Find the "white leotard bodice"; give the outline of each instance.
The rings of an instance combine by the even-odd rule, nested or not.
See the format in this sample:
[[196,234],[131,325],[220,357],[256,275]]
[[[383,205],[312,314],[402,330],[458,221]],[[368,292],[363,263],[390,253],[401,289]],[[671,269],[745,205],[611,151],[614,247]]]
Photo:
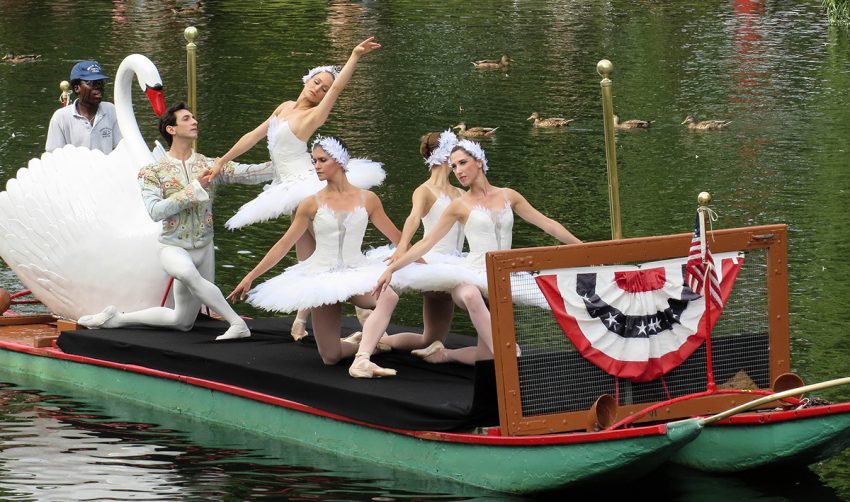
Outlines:
[[316,248],[314,252],[302,265],[312,270],[337,270],[354,267],[361,265],[366,259],[361,250],[362,243],[369,220],[366,208],[362,205],[349,212],[338,212],[320,203],[317,196],[318,208],[312,223],[316,241]]
[[280,181],[286,178],[296,176],[302,176],[310,172],[313,168],[306,142],[299,139],[292,131],[288,119],[273,116],[270,120],[268,131],[268,145],[270,156],[276,171],[276,180]]
[[[455,223],[446,235],[432,247],[431,252],[452,255],[457,255],[462,251],[464,235],[463,234],[463,226],[459,223]],[[422,217],[422,222],[424,229],[423,238],[430,233],[452,200],[449,196],[443,193],[439,193],[428,187],[437,198],[429,210],[427,214]]]
[[513,211],[509,203],[506,199],[504,208],[495,210],[484,208],[479,206],[471,207],[469,215],[463,229],[467,241],[469,245],[469,252],[466,258],[467,264],[472,267],[484,269],[486,267],[485,260],[485,253],[490,251],[510,249],[512,244]]

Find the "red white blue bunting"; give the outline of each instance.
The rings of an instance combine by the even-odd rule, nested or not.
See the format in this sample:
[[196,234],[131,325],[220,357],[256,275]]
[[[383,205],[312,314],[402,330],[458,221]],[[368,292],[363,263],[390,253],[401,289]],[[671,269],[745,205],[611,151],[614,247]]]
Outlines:
[[[605,266],[554,270],[537,276],[536,280],[563,331],[583,356],[609,374],[639,382],[652,380],[672,370],[685,360],[701,345],[721,314],[722,309],[715,305],[709,310],[709,326],[702,320],[706,310],[704,297],[695,293],[685,284],[683,268],[688,258],[682,258],[629,266]],[[719,253],[712,258],[719,280],[722,300],[724,305],[743,261],[743,253]]]

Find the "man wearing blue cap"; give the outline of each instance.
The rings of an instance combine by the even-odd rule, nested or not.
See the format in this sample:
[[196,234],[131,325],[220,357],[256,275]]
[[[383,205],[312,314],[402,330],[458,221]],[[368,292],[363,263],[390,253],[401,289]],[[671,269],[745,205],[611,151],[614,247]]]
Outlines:
[[69,144],[100,150],[107,154],[115,148],[122,137],[118,124],[115,106],[108,102],[102,102],[105,81],[108,77],[103,73],[100,64],[91,60],[78,62],[71,70],[70,81],[73,91],[77,97],[72,104],[57,110],[53,115],[49,125],[45,150],[49,152]]

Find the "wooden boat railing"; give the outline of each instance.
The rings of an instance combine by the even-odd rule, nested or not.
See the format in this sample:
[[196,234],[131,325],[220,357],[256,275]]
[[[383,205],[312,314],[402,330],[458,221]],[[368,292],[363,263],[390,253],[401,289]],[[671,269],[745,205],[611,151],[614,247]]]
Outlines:
[[[543,272],[550,269],[640,263],[687,256],[693,234],[683,234],[587,243],[576,245],[508,250],[488,253],[487,260],[501,434],[526,435],[588,429],[595,420],[620,421],[652,407],[650,412],[634,419],[635,423],[673,420],[688,417],[713,415],[762,397],[771,390],[778,378],[790,372],[790,339],[788,310],[787,229],[784,224],[709,231],[708,238],[713,254],[738,250],[746,255],[739,278],[713,331],[712,342],[712,368],[722,392],[707,393],[705,345],[693,353],[680,367],[651,382],[635,383],[613,377],[581,358],[555,322],[551,311],[515,304],[510,274],[520,272]],[[529,361],[525,354],[537,351],[557,354],[554,358]],[[599,400],[605,393],[615,396],[613,406],[610,399]],[[546,397],[546,406],[536,406],[542,395]],[[524,354],[517,357],[517,342]],[[609,423],[597,423],[595,427],[606,427]],[[741,386],[738,377],[748,384]],[[692,395],[692,399],[678,398]]]

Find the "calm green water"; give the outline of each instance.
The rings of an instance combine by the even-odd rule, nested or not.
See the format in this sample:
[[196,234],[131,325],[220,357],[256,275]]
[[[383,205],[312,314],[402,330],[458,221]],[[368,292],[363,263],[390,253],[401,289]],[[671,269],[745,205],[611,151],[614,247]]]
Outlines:
[[[185,98],[186,79],[183,28],[198,27],[198,113],[201,123],[200,150],[209,155],[221,155],[239,136],[266,118],[280,101],[297,96],[305,70],[318,64],[343,63],[355,43],[374,34],[385,47],[364,59],[322,132],[345,137],[354,154],[385,162],[389,178],[378,191],[391,218],[400,226],[408,212],[410,192],[428,175],[418,154],[418,136],[459,123],[500,127],[495,139],[484,142],[494,183],[519,189],[542,212],[560,221],[586,241],[610,237],[597,62],[604,57],[614,62],[615,107],[622,117],[655,120],[652,130],[618,134],[623,233],[630,237],[690,231],[697,192],[711,191],[722,228],[783,222],[789,225],[793,368],[809,382],[850,375],[844,304],[850,297],[850,248],[843,231],[849,220],[850,44],[847,31],[829,28],[817,1],[600,1],[596,0],[439,3],[407,0],[380,2],[235,1],[206,3],[204,11],[177,16],[169,10],[182,2],[97,2],[0,0],[0,52],[40,53],[37,63],[0,66],[0,180],[2,184],[42,150],[49,116],[57,106],[58,86],[75,60],[97,58],[112,75],[123,57],[135,51],[149,56],[161,70],[169,103]],[[379,492],[361,493],[351,485],[376,478],[368,467],[312,460],[312,453],[255,450],[249,438],[239,447],[215,437],[195,441],[193,423],[173,427],[181,432],[157,434],[169,450],[189,436],[187,448],[216,456],[224,448],[235,463],[248,462],[246,469],[224,469],[214,475],[245,499],[266,482],[286,487],[290,468],[333,480],[341,472],[339,499],[368,499]],[[722,481],[723,486],[740,490],[723,498],[742,499],[850,498],[850,455],[846,454],[801,475],[765,483],[748,478]],[[233,232],[218,231],[217,281],[228,291],[286,229],[284,220]],[[714,499],[716,480],[665,472],[658,482],[672,487],[669,499]],[[182,474],[165,463],[156,471],[165,481],[134,494],[141,498],[174,498],[173,486],[205,490],[207,470],[169,485],[169,476]],[[478,496],[379,476],[373,486],[392,491],[391,497]],[[256,193],[256,187],[226,187],[217,202],[218,224]],[[701,118],[734,120],[727,131],[694,134],[679,124],[689,112]],[[534,130],[525,119],[531,112],[577,119],[568,130]],[[516,60],[509,72],[475,71],[468,62],[506,53]],[[538,229],[518,223],[513,243],[517,247],[555,243]],[[154,116],[139,95],[135,104],[143,133],[151,141],[156,137]],[[67,449],[44,442],[38,457],[59,465],[73,464]],[[418,301],[405,299],[394,321],[405,324],[420,323]],[[12,469],[0,471],[0,490],[22,482]],[[18,290],[13,274],[0,262],[0,286]],[[98,408],[97,414],[138,422],[138,415]],[[49,487],[33,498],[44,499],[50,486],[65,487],[65,480],[35,477]],[[252,455],[263,456],[264,480],[255,478]],[[260,161],[268,157],[262,145],[239,160]],[[850,388],[826,393],[830,399],[850,399]],[[116,436],[114,448],[137,441]],[[380,244],[379,235],[367,234],[369,244]],[[470,329],[459,314],[456,329]],[[295,489],[298,495],[328,498]],[[26,427],[40,427],[27,416]],[[104,498],[131,497],[117,492]]]

